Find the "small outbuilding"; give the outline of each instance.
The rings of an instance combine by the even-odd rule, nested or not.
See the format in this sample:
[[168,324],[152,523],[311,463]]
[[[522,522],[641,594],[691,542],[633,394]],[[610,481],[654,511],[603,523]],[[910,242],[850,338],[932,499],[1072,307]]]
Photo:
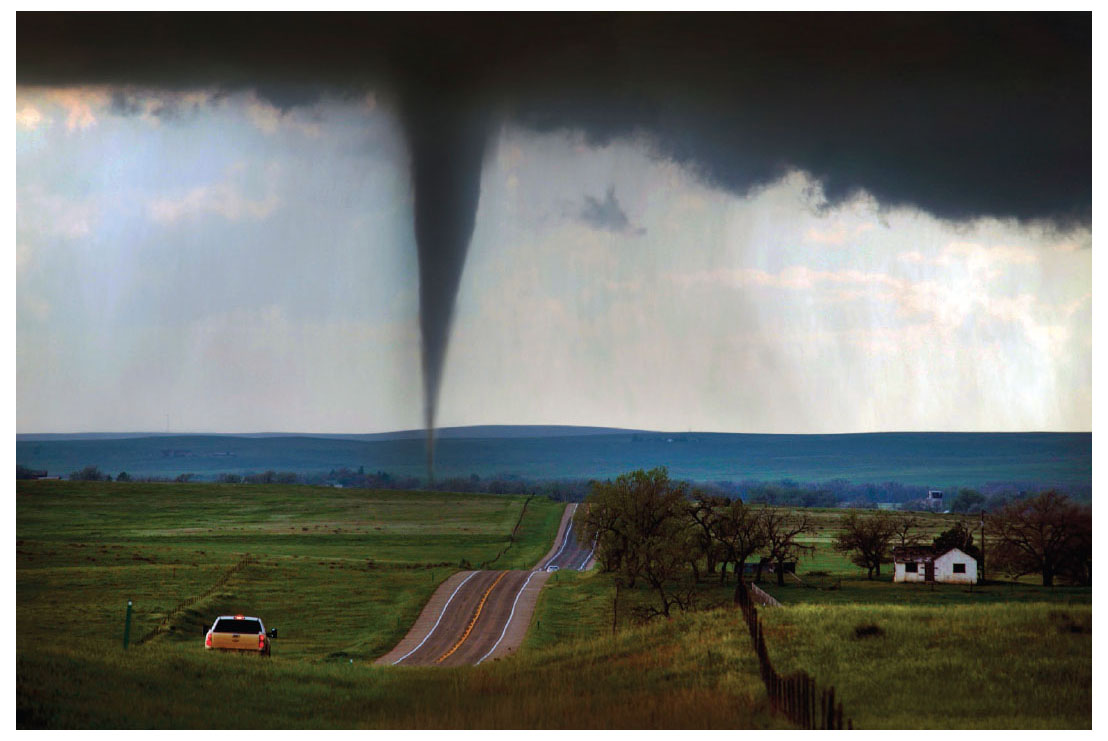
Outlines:
[[893,582],[929,582],[971,584],[977,584],[977,559],[957,548],[951,548],[939,553],[933,546],[901,546],[893,549],[894,573]]

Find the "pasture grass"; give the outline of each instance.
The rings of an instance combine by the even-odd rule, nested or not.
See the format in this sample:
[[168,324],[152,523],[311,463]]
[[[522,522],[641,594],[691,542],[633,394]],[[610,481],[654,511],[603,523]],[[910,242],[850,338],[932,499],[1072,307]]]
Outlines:
[[981,604],[1040,602],[1063,604],[1091,604],[1092,587],[1067,586],[1045,587],[1024,581],[991,581],[982,585],[906,583],[894,583],[890,573],[870,581],[864,577],[842,578],[806,575],[802,573],[799,577],[805,581],[803,585],[788,577],[783,587],[771,580],[758,586],[785,604],[905,604],[928,605]]
[[[642,610],[657,599],[645,586],[621,590],[616,631],[612,631],[614,583],[600,572],[558,572],[546,583],[523,648],[509,659],[453,669],[372,666],[408,630],[432,591],[464,562],[496,568],[529,568],[550,548],[564,505],[538,498],[509,497],[300,487],[23,482],[17,483],[17,728],[777,728],[784,722],[769,711],[744,623],[729,605],[735,581],[690,583],[701,611],[642,623]],[[821,589],[763,584],[788,606],[762,610],[771,654],[782,673],[801,668],[837,689],[857,727],[1089,727],[1091,717],[1091,590],[1012,583],[981,587],[902,585],[868,580],[829,546],[838,511],[820,512],[815,556],[799,563],[800,578]],[[216,614],[253,613],[281,631],[271,659],[206,652],[200,647],[204,628]],[[130,650],[120,647],[127,598],[135,604]],[[212,587],[246,553],[254,559],[217,588]],[[936,532],[953,524],[951,516],[931,515],[928,524]],[[877,624],[882,633],[860,640],[855,630]],[[137,641],[164,623],[166,632],[139,646]],[[200,594],[207,597],[180,610],[177,605]]]
[[[60,629],[72,641],[106,650],[121,645],[127,600],[133,601],[131,640],[136,642],[164,623],[165,633],[152,642],[198,645],[207,626],[218,614],[252,613],[280,632],[273,651],[304,661],[324,662],[344,658],[371,659],[386,652],[404,635],[435,588],[463,564],[490,561],[503,568],[526,568],[539,559],[553,540],[564,505],[547,499],[422,492],[374,491],[300,487],[43,482],[17,484],[17,651],[34,651]],[[217,581],[247,553],[255,560],[212,592]],[[175,611],[181,603],[204,596],[189,606]]]
[[856,728],[910,729],[915,728],[1090,728],[1092,692],[1092,613],[1090,605],[1060,605],[1039,603],[993,604],[905,605],[803,605],[761,610],[768,649],[776,669],[783,674],[804,669],[822,686],[833,685]]
[[57,642],[17,653],[17,728],[780,728],[786,724],[769,710],[745,627],[730,614],[697,613],[579,640],[556,643],[504,660],[459,668],[379,667],[358,658],[318,663],[275,649],[272,658],[204,652],[197,643],[155,642],[124,652],[120,648]]

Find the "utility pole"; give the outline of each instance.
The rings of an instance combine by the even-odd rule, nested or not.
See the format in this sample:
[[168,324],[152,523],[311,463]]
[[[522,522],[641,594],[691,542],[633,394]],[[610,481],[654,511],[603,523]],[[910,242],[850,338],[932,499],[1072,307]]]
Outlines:
[[979,582],[984,584],[985,578],[985,510],[981,510],[980,517],[980,542],[981,562],[979,568]]

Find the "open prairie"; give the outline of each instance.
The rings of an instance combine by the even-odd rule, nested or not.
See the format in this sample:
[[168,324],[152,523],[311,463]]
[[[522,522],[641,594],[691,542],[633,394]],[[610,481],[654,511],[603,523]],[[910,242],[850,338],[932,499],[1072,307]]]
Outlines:
[[[551,552],[565,505],[541,498],[247,485],[20,482],[17,487],[17,725],[22,728],[266,728],[661,727],[767,728],[788,726],[770,707],[746,630],[732,604],[734,581],[711,576],[694,585],[696,611],[643,622],[654,595],[643,585],[616,591],[610,574],[563,569],[549,575],[522,647],[514,656],[473,667],[392,667],[372,665],[404,635],[439,584],[463,568],[530,569]],[[874,582],[829,547],[838,512],[817,512],[816,550],[784,588],[763,583],[786,607],[762,610],[771,654],[784,673],[800,667],[837,691],[856,727],[1088,727],[1091,717],[1091,590],[1004,582],[981,587],[893,585],[886,574]],[[203,628],[215,615],[253,613],[280,630],[270,659],[204,652]],[[895,696],[946,682],[957,688],[958,702],[904,706]],[[134,602],[129,649],[122,649],[126,600]],[[883,635],[855,640],[855,627],[873,623]],[[955,518],[935,514],[925,528],[938,532]]]
[[[541,655],[458,668],[392,668],[372,665],[402,637],[434,589],[463,564],[529,569],[551,549],[565,505],[541,498],[361,491],[299,487],[21,482],[17,488],[17,725],[22,728],[457,727],[777,727],[782,722],[769,713],[745,635],[732,642],[730,662],[703,666],[686,645],[701,640],[694,615],[676,626],[650,625],[587,641],[553,641]],[[271,659],[208,653],[202,649],[203,626],[218,614],[252,613],[279,630]],[[126,600],[134,601],[129,650],[122,649]]]

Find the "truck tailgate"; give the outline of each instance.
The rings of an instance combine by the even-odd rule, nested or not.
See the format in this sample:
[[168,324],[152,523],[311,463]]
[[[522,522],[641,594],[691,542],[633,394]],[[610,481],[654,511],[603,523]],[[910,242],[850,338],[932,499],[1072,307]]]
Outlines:
[[261,650],[259,646],[259,639],[257,634],[240,634],[216,632],[212,634],[212,649],[227,649],[257,651]]

